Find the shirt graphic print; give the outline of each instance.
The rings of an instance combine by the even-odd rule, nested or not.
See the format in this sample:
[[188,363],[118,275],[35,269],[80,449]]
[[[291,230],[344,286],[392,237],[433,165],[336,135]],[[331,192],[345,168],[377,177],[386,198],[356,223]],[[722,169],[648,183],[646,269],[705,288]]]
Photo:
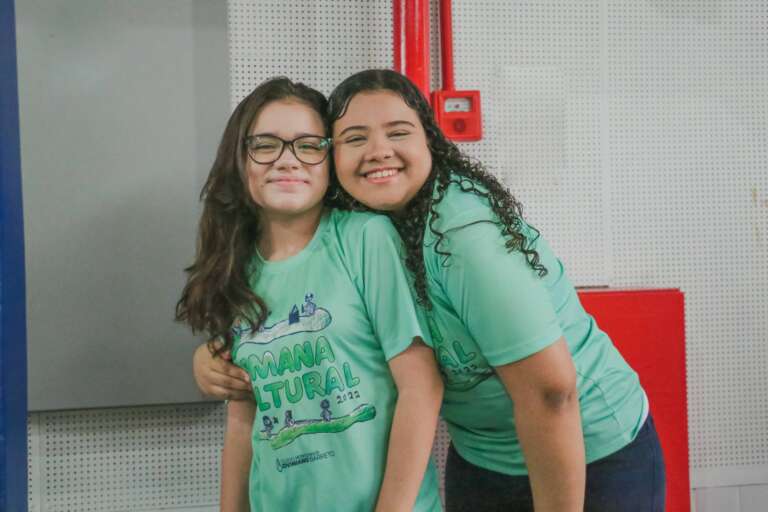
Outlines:
[[[343,362],[338,367],[336,356],[326,336],[318,335],[314,342],[310,341],[282,346],[277,354],[270,349],[275,341],[295,334],[320,333],[334,321],[330,311],[314,304],[314,293],[306,293],[301,308],[294,304],[285,319],[268,326],[261,326],[255,334],[246,329],[239,329],[237,333],[240,338],[240,350],[252,344],[262,349],[261,356],[256,352],[249,355],[242,365],[253,369],[260,380],[275,377],[279,378],[265,385],[253,387],[259,411],[268,413],[261,416],[262,427],[257,439],[269,442],[272,448],[279,449],[291,443],[300,436],[316,434],[341,432],[360,422],[371,421],[376,415],[376,408],[370,403],[360,404],[349,410],[343,406],[346,400],[360,398],[360,392],[354,389],[361,381],[354,375],[350,362]],[[305,397],[310,400],[317,396],[336,397],[334,404],[328,397],[322,400],[316,417],[296,418],[292,409],[284,408],[282,421],[267,412],[274,407],[280,407],[284,401],[288,404],[296,404]],[[287,374],[294,374],[302,373],[286,379],[281,378]]]

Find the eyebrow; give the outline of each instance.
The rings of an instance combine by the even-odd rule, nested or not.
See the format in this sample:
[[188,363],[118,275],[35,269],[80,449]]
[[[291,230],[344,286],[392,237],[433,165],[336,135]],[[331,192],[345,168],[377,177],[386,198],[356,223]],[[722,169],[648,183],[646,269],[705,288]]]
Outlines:
[[[279,136],[274,133],[270,132],[261,132],[248,135],[251,137],[257,137],[268,136],[280,138]],[[318,135],[313,133],[303,132],[295,135],[294,139],[296,138],[309,136],[316,137],[325,138],[325,135]]]
[[[395,120],[397,121],[392,121],[385,124],[384,126],[388,128],[404,124],[415,128],[416,126],[412,123],[408,121],[404,120]],[[353,125],[355,126],[350,126],[344,129],[337,137],[341,137],[345,133],[352,130],[364,130],[362,131],[368,130],[368,127],[363,125]]]

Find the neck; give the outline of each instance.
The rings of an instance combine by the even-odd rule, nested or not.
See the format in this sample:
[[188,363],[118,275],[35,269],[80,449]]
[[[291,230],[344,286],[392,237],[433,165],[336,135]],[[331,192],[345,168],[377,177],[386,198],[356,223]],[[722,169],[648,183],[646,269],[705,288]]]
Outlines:
[[262,217],[261,226],[261,234],[258,244],[258,248],[261,255],[265,260],[272,261],[282,260],[297,254],[309,244],[317,229],[324,210],[322,204],[317,207],[298,216],[288,216],[266,215]]

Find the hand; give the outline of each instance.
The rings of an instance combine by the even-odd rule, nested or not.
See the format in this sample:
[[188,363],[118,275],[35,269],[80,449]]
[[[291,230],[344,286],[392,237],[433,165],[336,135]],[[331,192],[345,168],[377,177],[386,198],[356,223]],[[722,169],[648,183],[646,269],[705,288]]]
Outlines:
[[[252,399],[252,389],[248,373],[244,370],[232,364],[230,351],[225,351],[214,358],[211,349],[207,344],[202,344],[195,351],[193,358],[193,372],[194,378],[200,390],[207,396],[224,400],[241,400]],[[214,341],[214,347],[218,348],[222,343]]]

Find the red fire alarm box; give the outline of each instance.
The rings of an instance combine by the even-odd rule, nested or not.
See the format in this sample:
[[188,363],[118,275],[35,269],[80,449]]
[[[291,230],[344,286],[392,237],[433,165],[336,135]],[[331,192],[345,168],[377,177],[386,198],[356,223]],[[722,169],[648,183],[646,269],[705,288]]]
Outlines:
[[441,129],[449,139],[459,141],[476,141],[482,139],[482,126],[480,92],[476,90],[461,91],[447,90],[439,90],[432,93],[432,102],[436,120]]

